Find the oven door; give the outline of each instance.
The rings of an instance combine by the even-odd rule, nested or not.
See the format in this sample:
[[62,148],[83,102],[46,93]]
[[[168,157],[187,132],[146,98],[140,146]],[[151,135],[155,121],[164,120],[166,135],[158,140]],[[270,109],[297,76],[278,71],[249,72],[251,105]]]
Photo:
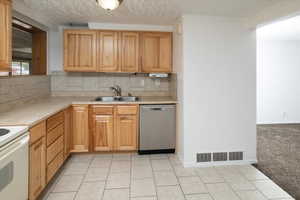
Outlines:
[[28,133],[27,135],[17,139],[13,142],[0,148],[0,199],[7,200],[24,200],[28,199],[28,154],[29,138]]

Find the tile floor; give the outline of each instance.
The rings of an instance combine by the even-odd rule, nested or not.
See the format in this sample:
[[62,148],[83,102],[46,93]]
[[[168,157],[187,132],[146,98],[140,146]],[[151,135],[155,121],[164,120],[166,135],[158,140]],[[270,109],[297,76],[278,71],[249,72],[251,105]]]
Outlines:
[[67,162],[42,199],[45,200],[266,200],[270,199],[277,200],[293,200],[290,196],[258,170],[250,165],[242,166],[225,166],[205,168],[184,168],[175,155],[164,155],[166,154],[140,156],[136,154],[110,154],[84,155],[73,155]]

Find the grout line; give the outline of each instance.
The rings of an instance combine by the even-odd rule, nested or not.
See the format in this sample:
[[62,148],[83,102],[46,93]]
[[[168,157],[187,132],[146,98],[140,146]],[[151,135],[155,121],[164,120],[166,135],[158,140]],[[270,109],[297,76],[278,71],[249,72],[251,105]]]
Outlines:
[[73,200],[75,200],[77,197],[78,193],[82,186],[85,182],[84,183],[85,178],[87,175],[87,173],[91,165],[92,160],[94,159],[94,155],[92,155],[92,159],[91,159],[87,169],[84,175],[83,174],[83,178],[81,182],[79,187],[78,188],[78,189],[75,194],[73,198]]
[[109,166],[109,169],[107,173],[106,178],[104,182],[105,182],[103,191],[101,196],[101,200],[105,197],[104,196],[106,189],[107,184],[109,175],[110,175],[112,163],[113,157],[113,156],[112,154]]
[[156,181],[155,174],[153,173],[155,173],[153,169],[151,156],[149,156],[150,166],[151,167],[153,180],[155,189],[156,197],[158,200],[158,196],[157,187],[158,187]]
[[187,200],[186,195],[185,195],[179,180],[179,178],[176,173],[175,170],[175,168],[170,161],[170,159],[168,156],[168,160],[172,168],[176,178],[181,191],[183,196],[185,200]]

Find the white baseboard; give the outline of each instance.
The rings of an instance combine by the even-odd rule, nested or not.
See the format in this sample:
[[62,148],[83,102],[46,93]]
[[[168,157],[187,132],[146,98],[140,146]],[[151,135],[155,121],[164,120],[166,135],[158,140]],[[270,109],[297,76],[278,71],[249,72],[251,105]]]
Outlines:
[[213,162],[198,163],[194,162],[183,162],[181,159],[181,163],[182,162],[184,167],[188,168],[193,167],[207,167],[220,166],[237,165],[246,165],[253,164],[257,163],[257,160],[251,160],[235,161],[229,161]]

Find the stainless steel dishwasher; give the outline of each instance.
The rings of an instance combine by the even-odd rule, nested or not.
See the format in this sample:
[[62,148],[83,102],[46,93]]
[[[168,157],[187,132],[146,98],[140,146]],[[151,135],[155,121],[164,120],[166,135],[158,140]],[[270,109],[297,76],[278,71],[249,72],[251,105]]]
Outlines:
[[140,126],[139,149],[139,154],[144,154],[165,153],[175,153],[176,135],[176,105],[141,105],[140,108]]

